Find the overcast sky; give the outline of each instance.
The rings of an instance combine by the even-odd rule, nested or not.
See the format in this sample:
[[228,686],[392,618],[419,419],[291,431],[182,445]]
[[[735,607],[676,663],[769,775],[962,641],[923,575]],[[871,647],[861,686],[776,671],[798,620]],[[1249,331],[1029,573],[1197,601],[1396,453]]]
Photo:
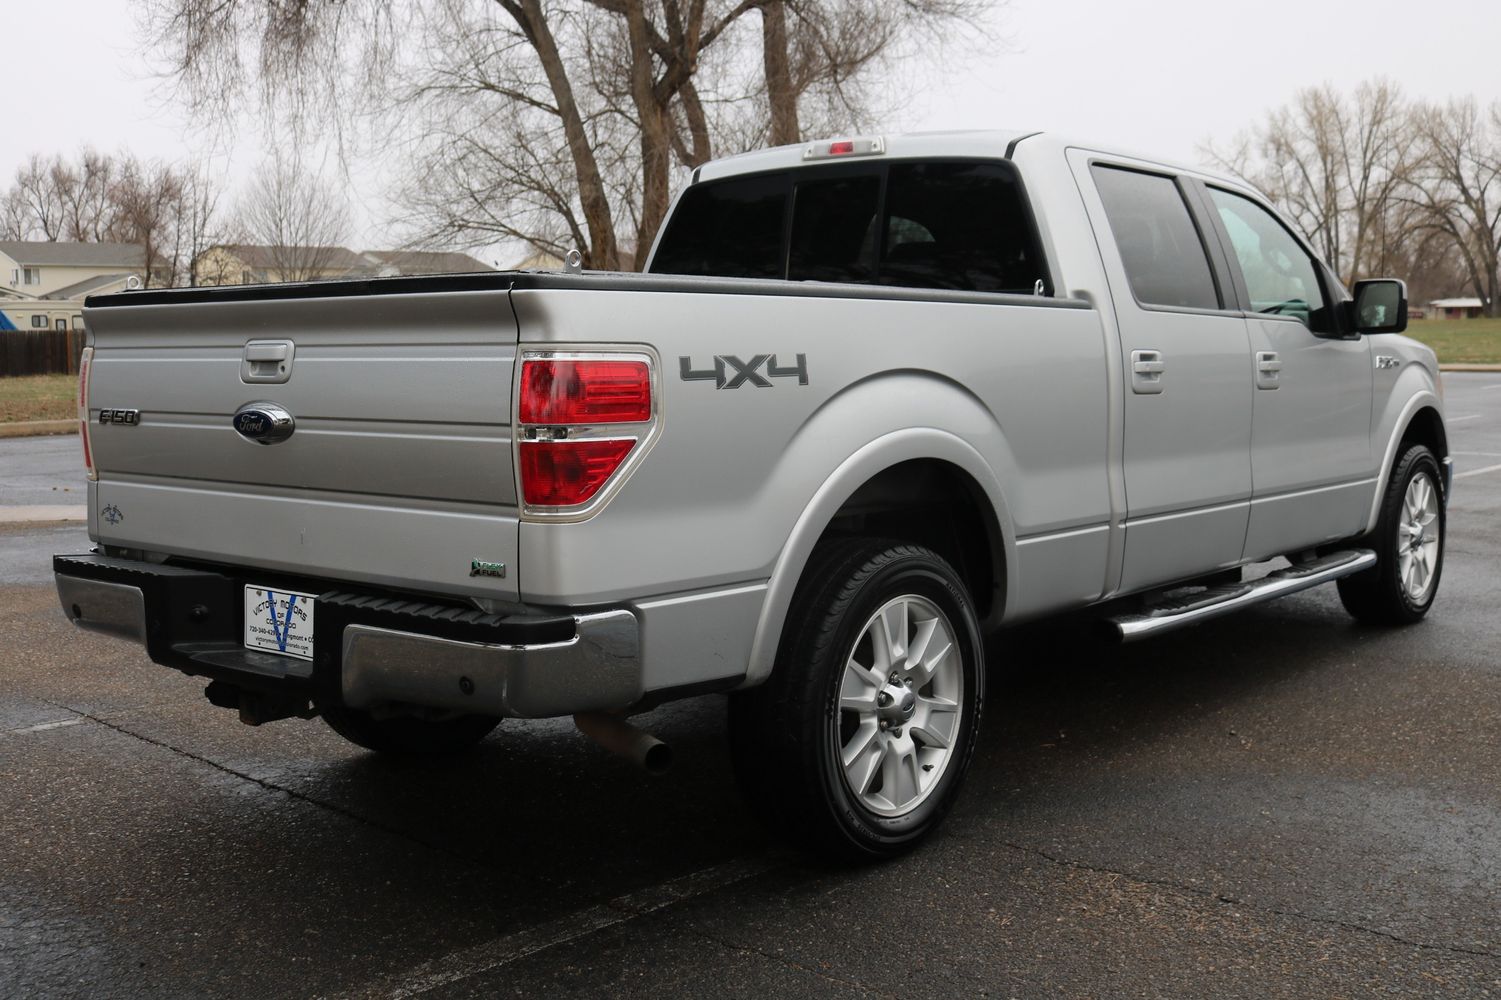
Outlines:
[[[1013,0],[994,18],[996,43],[958,45],[921,61],[894,84],[912,91],[889,131],[997,127],[1045,129],[1191,163],[1200,160],[1195,148],[1206,139],[1227,141],[1271,108],[1287,102],[1301,88],[1327,81],[1347,91],[1364,79],[1385,74],[1412,96],[1433,100],[1470,93],[1485,102],[1501,99],[1501,0],[1361,0],[1259,0],[1250,4],[1189,0],[1137,3],[1090,0]],[[212,149],[175,108],[144,54],[138,27],[127,0],[55,0],[49,3],[6,3],[0,22],[6,38],[7,97],[0,142],[0,181],[6,184],[29,153],[74,153],[85,145],[178,162],[215,151],[218,166],[231,180],[243,178],[261,158],[261,141],[253,122]],[[354,190],[363,246],[380,240],[381,172],[371,164],[356,164]]]

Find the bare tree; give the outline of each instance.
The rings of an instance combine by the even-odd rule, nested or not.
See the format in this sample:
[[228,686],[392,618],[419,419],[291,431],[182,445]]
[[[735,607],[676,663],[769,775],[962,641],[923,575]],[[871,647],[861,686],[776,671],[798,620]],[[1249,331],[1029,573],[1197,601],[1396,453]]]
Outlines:
[[119,167],[114,157],[86,148],[81,155],[77,167],[65,163],[61,157],[55,157],[52,169],[55,184],[64,212],[64,230],[67,239],[80,242],[99,242],[104,240],[117,209],[116,201]]
[[31,234],[31,219],[25,200],[17,189],[11,188],[0,194],[0,240],[21,241],[29,239]]
[[[818,107],[814,120],[860,120],[867,101],[859,80],[909,27],[936,26],[993,5],[982,0],[680,0],[400,0],[346,0],[337,4],[280,3],[275,0],[149,0],[154,37],[189,107],[211,115],[229,113],[247,92],[259,92],[263,109],[282,120],[330,114],[341,138],[362,109],[389,131],[401,131],[413,151],[412,175],[399,196],[402,220],[421,242],[474,246],[511,236],[547,252],[577,246],[589,267],[641,266],[667,207],[677,169],[766,139],[774,118],[776,137],[799,137],[802,106]],[[740,30],[752,11],[763,12],[763,32]],[[751,61],[772,71],[748,84],[744,70]],[[768,83],[779,93],[773,115]]]
[[223,187],[202,165],[183,175],[182,194],[175,220],[172,259],[177,262],[176,283],[194,285],[199,284],[196,264],[212,246],[233,242],[235,238],[219,209]]
[[1501,315],[1501,101],[1483,110],[1471,97],[1441,105],[1424,105],[1415,114],[1423,154],[1416,173],[1414,202],[1421,211],[1422,227],[1446,236],[1462,260],[1469,282],[1483,301],[1487,317]]
[[114,212],[106,233],[113,242],[138,244],[143,247],[145,258],[145,282],[147,286],[177,284],[179,277],[179,261],[174,253],[173,232],[183,196],[183,181],[173,169],[159,164],[143,164],[130,159],[122,167],[112,190]]
[[1305,231],[1328,262],[1347,282],[1388,272],[1399,259],[1406,232],[1402,216],[1402,194],[1411,177],[1415,154],[1410,114],[1399,90],[1391,83],[1379,80],[1359,85],[1351,101],[1327,85],[1300,91],[1290,105],[1274,110],[1227,154],[1208,147],[1208,157],[1260,187]]
[[237,209],[237,224],[247,241],[268,248],[268,265],[279,273],[282,281],[308,281],[322,277],[336,259],[350,235],[351,226],[348,206],[332,187],[305,168],[296,158],[276,155],[259,171]]
[[142,161],[129,154],[109,155],[85,148],[75,161],[56,154],[49,159],[34,154],[18,172],[12,187],[0,195],[0,236],[20,240],[63,240],[79,242],[121,242],[141,245],[146,255],[144,278],[148,285],[174,284],[190,280],[192,258],[212,239],[218,239],[218,190],[201,167],[177,168],[155,161]]
[[27,221],[27,235],[23,238],[53,241],[63,238],[64,206],[56,188],[57,176],[51,165],[38,154],[32,154],[23,166],[18,169],[12,190],[21,207]]

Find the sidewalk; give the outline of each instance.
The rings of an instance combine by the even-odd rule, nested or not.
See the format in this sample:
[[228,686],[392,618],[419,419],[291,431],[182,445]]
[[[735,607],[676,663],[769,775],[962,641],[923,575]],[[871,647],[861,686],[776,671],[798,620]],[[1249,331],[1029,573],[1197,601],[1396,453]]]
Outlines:
[[0,506],[0,524],[76,522],[83,522],[87,520],[87,505],[28,505]]
[[77,419],[66,419],[62,420],[6,422],[0,422],[0,438],[24,437],[50,435],[70,434],[77,433],[78,423]]

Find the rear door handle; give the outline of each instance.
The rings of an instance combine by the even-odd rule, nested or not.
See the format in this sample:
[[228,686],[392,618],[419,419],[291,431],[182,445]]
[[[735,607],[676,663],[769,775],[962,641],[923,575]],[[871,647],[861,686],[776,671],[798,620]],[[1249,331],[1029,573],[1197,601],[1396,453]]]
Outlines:
[[1280,371],[1282,366],[1278,354],[1270,351],[1256,352],[1256,372],[1257,388],[1262,389],[1277,389],[1280,384]]
[[1156,350],[1134,350],[1131,354],[1132,386],[1133,392],[1140,394],[1160,394],[1163,390],[1162,379],[1166,368],[1161,352]]

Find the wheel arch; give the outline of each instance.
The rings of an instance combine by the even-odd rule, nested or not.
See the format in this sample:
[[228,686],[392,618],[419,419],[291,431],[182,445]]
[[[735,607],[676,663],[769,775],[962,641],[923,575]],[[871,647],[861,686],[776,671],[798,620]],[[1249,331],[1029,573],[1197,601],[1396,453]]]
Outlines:
[[[755,635],[743,687],[755,686],[770,676],[794,592],[818,543],[832,534],[849,534],[858,526],[880,536],[927,545],[948,559],[972,590],[983,627],[997,620],[1005,609],[1009,568],[1015,565],[1015,538],[1003,493],[989,465],[975,448],[954,434],[929,427],[911,427],[884,434],[853,453],[825,479],[796,522],[773,568]],[[902,518],[934,505],[947,511],[941,530],[904,528]],[[965,548],[983,543],[979,559]]]
[[1397,417],[1392,423],[1378,473],[1377,485],[1364,528],[1365,532],[1373,531],[1379,518],[1381,501],[1385,494],[1397,456],[1410,443],[1422,443],[1429,447],[1441,463],[1449,456],[1449,448],[1446,429],[1440,409],[1441,403],[1435,392],[1424,387],[1409,398]]

